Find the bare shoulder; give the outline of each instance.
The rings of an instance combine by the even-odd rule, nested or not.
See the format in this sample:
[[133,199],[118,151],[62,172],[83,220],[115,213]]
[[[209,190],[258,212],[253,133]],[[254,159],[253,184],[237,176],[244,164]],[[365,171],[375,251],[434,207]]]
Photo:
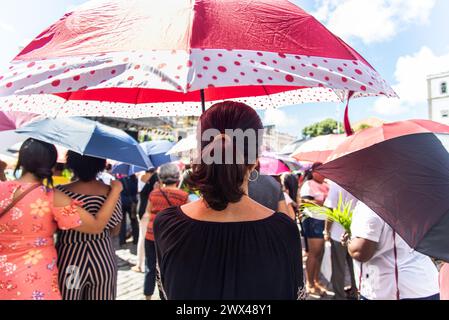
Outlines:
[[96,188],[98,188],[98,190],[106,194],[108,194],[110,192],[111,188],[110,186],[106,184],[101,181],[97,181],[95,182],[96,184]]
[[59,207],[64,207],[70,205],[72,201],[73,200],[61,191],[56,189],[53,191],[54,199],[54,207],[58,208]]
[[69,191],[71,191],[74,186],[75,184],[76,186],[76,182],[72,182],[70,183],[56,186],[57,189],[61,189]]
[[62,186],[63,189],[68,191],[71,192],[79,194],[97,196],[107,196],[110,190],[110,186],[107,185],[100,181],[92,181],[88,183],[73,182],[73,183]]
[[199,213],[207,210],[207,208],[204,204],[202,200],[196,200],[198,201],[191,202],[181,206],[181,210],[186,214],[189,216],[193,217]]
[[251,199],[248,200],[250,200],[248,205],[250,209],[249,211],[254,213],[255,216],[264,219],[262,218],[267,218],[271,216],[276,213],[274,211]]

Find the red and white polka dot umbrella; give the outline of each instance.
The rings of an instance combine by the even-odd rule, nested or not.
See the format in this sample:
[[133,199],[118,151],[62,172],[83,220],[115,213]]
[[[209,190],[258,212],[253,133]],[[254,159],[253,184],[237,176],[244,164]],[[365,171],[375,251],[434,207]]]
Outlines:
[[136,0],[99,0],[89,2],[65,16],[34,39],[12,62],[8,71],[0,76],[0,109],[17,110],[49,115],[84,116],[108,116],[134,118],[153,116],[200,115],[202,95],[208,106],[216,102],[229,99],[245,102],[257,109],[311,102],[335,101],[340,102],[351,97],[386,95],[392,97],[395,93],[372,67],[358,53],[329,31],[313,17],[287,0],[170,0],[158,1]]

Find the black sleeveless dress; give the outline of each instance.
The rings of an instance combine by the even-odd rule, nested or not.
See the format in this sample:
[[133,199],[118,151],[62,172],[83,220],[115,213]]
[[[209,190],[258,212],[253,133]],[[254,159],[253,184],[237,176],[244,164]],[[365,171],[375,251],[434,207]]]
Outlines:
[[154,224],[154,232],[162,293],[168,300],[293,300],[305,298],[302,262],[302,254],[299,230],[294,222],[283,213],[276,213],[266,219],[255,221],[228,223],[210,222],[195,220],[183,213],[180,207],[168,209],[158,214]]

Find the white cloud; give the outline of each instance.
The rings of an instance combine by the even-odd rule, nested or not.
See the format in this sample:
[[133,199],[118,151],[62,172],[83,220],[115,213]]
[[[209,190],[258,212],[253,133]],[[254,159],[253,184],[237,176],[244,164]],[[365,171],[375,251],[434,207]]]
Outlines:
[[280,109],[267,109],[265,112],[263,121],[264,125],[273,125],[280,129],[287,129],[294,125],[295,125],[295,120],[288,116],[288,114],[284,111]]
[[361,39],[366,44],[380,42],[390,40],[410,24],[423,24],[428,22],[431,13],[437,0],[315,0],[318,4],[317,9],[314,15],[317,19],[321,20],[330,30],[346,40],[353,38]]
[[379,98],[374,105],[374,111],[382,115],[395,115],[404,113],[410,110],[410,108],[425,105],[427,102],[427,76],[447,71],[449,71],[449,53],[439,56],[435,55],[433,51],[427,47],[422,47],[419,51],[413,54],[400,57],[397,62],[396,69],[394,74],[396,82],[393,88],[399,96],[401,100],[395,99]]

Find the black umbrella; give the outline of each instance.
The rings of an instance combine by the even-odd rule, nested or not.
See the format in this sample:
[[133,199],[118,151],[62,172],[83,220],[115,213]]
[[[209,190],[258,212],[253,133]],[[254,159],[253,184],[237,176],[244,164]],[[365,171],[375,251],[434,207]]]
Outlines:
[[427,255],[449,262],[449,126],[426,120],[412,120],[389,124],[376,128],[368,129],[348,138],[335,151],[330,157],[331,161],[320,167],[318,172],[337,183],[371,208],[385,221],[414,249]]

